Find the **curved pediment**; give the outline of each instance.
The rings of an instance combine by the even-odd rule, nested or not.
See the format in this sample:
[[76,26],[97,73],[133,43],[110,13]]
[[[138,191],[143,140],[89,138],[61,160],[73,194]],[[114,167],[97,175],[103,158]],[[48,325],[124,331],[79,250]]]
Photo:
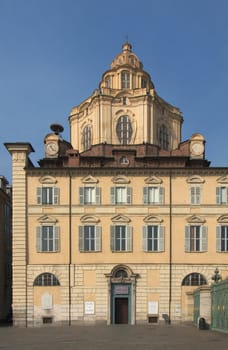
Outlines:
[[119,214],[115,216],[111,219],[113,221],[111,222],[118,223],[129,223],[131,221],[128,217],[124,215]]
[[195,223],[204,224],[206,220],[205,219],[201,217],[196,215],[191,215],[193,216],[190,216],[186,219],[188,223]]
[[85,215],[81,217],[80,220],[82,223],[93,223],[95,224],[99,222],[101,220],[95,216],[91,215]]
[[162,179],[159,178],[155,176],[151,176],[149,177],[144,180],[146,184],[161,184],[163,182]]
[[158,216],[153,215],[149,215],[144,218],[144,222],[149,223],[155,223],[159,224],[163,222],[163,219]]
[[204,183],[205,181],[202,177],[197,175],[194,175],[190,177],[186,180],[187,182],[188,183],[193,184],[197,184]]
[[46,215],[44,215],[39,218],[38,219],[39,223],[42,224],[52,224],[52,225],[57,223],[58,221],[55,217]]
[[112,182],[116,184],[126,184],[130,183],[130,178],[129,180],[126,176],[122,175],[117,175],[116,177],[112,178]]
[[100,181],[91,175],[89,175],[85,177],[82,179],[82,182],[85,184],[96,184]]
[[228,184],[228,175],[227,175],[220,177],[217,179],[217,183]]
[[221,223],[226,223],[227,225],[228,221],[228,215],[224,214],[226,215],[221,215],[217,220],[217,222],[223,224]]
[[57,183],[57,179],[55,177],[47,175],[42,176],[39,180],[39,182],[42,184],[55,184]]

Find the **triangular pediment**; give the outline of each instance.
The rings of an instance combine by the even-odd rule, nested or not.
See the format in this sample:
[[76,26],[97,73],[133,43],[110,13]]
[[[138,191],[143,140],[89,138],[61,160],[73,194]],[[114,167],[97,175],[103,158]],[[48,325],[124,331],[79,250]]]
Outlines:
[[146,184],[161,184],[163,181],[159,178],[155,176],[151,176],[149,177],[144,180]]
[[80,218],[80,219],[82,223],[93,223],[95,224],[99,222],[100,221],[96,216],[90,215],[85,215]]
[[126,216],[119,214],[115,216],[111,219],[113,221],[111,222],[120,223],[129,223],[131,220]]
[[217,220],[218,223],[226,223],[227,225],[228,221],[228,215],[221,215]]
[[94,184],[98,183],[98,179],[97,179],[91,175],[89,175],[85,177],[82,179],[82,181],[85,185],[86,184]]
[[39,179],[39,181],[40,183],[45,184],[53,184],[57,183],[57,179],[54,177],[47,175],[43,176]]
[[144,222],[149,223],[155,223],[159,224],[163,222],[163,220],[158,216],[153,215],[149,215],[144,218]]
[[58,220],[54,217],[52,216],[44,215],[42,216],[37,220],[41,223],[39,224],[56,224]]
[[217,179],[217,183],[228,184],[228,175],[227,175],[220,177]]
[[201,224],[205,223],[206,220],[205,219],[201,217],[196,215],[191,215],[193,216],[189,216],[187,219],[187,222],[190,223],[197,223]]
[[130,181],[126,176],[122,175],[119,175],[117,176],[113,178],[112,177],[112,182],[116,184],[126,184],[130,183]]
[[202,177],[197,175],[194,175],[190,177],[186,180],[188,182],[186,183],[191,183],[195,184],[204,183],[205,181]]

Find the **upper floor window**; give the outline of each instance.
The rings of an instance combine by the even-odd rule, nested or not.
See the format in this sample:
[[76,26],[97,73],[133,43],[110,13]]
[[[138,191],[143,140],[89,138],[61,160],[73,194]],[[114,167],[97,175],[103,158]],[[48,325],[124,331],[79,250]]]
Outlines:
[[146,204],[164,204],[164,188],[162,187],[148,186],[150,187],[143,187],[143,203]]
[[201,201],[201,190],[200,186],[191,186],[190,191],[190,204],[195,205],[199,205]]
[[143,251],[149,252],[149,251],[153,252],[160,251],[164,251],[164,226],[153,225],[143,226]]
[[37,204],[50,205],[58,205],[59,203],[59,188],[55,187],[38,187],[37,190]]
[[53,274],[49,273],[44,273],[42,274],[41,274],[37,277],[36,278],[34,282],[34,286],[59,286],[60,284],[59,280]]
[[101,251],[101,227],[92,225],[87,225],[83,226],[79,226],[79,249],[82,253],[83,252]]
[[216,229],[216,251],[219,252],[228,252],[228,226],[217,226]]
[[82,144],[83,150],[86,150],[90,148],[91,147],[92,137],[91,128],[88,124],[83,130],[82,139]]
[[198,273],[191,273],[184,278],[182,282],[182,286],[195,286],[206,285],[207,283],[206,279],[205,278],[202,274]]
[[160,129],[159,130],[159,142],[162,149],[168,150],[169,144],[168,131],[166,126],[165,125],[161,125]]
[[111,226],[111,243],[110,241],[111,247],[111,251],[132,251],[132,227],[123,225],[117,225],[115,226]]
[[206,226],[196,225],[185,226],[185,251],[188,252],[199,252],[206,251],[207,249],[207,228]]
[[121,74],[121,87],[122,89],[127,88],[129,89],[130,87],[130,73],[127,71],[122,71]]
[[131,140],[132,134],[132,126],[130,118],[126,115],[125,116],[121,116],[118,120],[116,128],[116,132],[120,143],[123,144],[129,144]]
[[111,204],[131,204],[132,190],[130,187],[124,186],[117,186],[115,187],[111,187],[110,192],[111,200]]
[[37,252],[57,252],[59,251],[60,241],[60,231],[58,226],[38,226],[36,229],[36,248]]
[[79,190],[79,202],[81,205],[88,204],[86,205],[100,204],[100,187],[90,186],[88,187],[80,187]]
[[226,204],[224,205],[228,204],[228,187],[222,186],[220,187],[216,187],[216,203],[219,204]]

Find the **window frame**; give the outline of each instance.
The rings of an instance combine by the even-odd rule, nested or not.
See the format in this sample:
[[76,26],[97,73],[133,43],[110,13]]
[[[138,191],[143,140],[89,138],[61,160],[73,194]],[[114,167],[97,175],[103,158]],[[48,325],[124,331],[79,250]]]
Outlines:
[[45,272],[37,276],[34,281],[33,286],[60,286],[60,283],[58,279],[54,274]]
[[186,226],[185,227],[185,252],[194,253],[206,252],[207,250],[207,227],[203,225],[197,224],[191,224]]
[[[97,205],[101,203],[101,189],[100,187],[91,185],[92,186],[85,186],[79,187],[79,204],[82,205]],[[93,195],[89,194],[89,197],[93,197],[94,195],[94,200],[92,201],[87,200],[88,196],[87,195],[87,191],[91,193],[93,189],[95,193]]]
[[[110,194],[111,204],[114,205],[130,205],[132,202],[132,188],[128,186],[124,186],[120,185],[117,184],[116,186],[112,186],[110,189]],[[119,201],[121,200],[117,199],[124,196],[123,195],[122,193],[120,197],[120,192],[119,194],[117,193],[124,189],[126,192],[124,200]]]
[[130,72],[125,70],[121,72],[121,89],[130,89]]
[[165,227],[161,225],[154,225],[148,224],[147,226],[143,226],[142,248],[143,252],[164,252],[165,250]]
[[[41,226],[37,226],[36,229],[36,252],[39,253],[52,253],[59,252],[60,250],[60,228],[59,226],[47,225],[43,225]],[[52,244],[52,248],[51,250],[51,246]]]
[[[228,253],[228,225],[222,225],[220,226],[216,226],[216,252]],[[224,234],[224,238],[223,236]]]
[[111,225],[110,230],[110,248],[112,252],[132,252],[132,228],[131,226],[123,225]]
[[200,205],[201,203],[201,195],[202,189],[201,191],[201,186],[197,186],[193,185],[190,188],[190,204],[193,205]]
[[[102,239],[101,232],[101,228],[100,226],[92,225],[88,225],[84,224],[86,225],[80,225],[79,228],[79,242],[78,240],[79,247],[79,251],[82,252],[100,252],[101,250],[101,237]],[[87,243],[87,241],[89,245],[87,249]],[[88,232],[86,232],[87,230],[88,228]]]
[[57,205],[59,204],[60,190],[58,187],[52,186],[43,186],[41,187],[37,187],[36,192],[36,196],[37,204],[40,205]]
[[[223,205],[227,205],[228,203],[228,186],[219,186],[217,187],[216,188],[216,204]],[[223,193],[224,192],[226,193]]]
[[127,115],[121,115],[118,119],[116,125],[116,134],[118,139],[120,143],[121,144],[125,145],[130,144],[132,137],[133,133],[133,129],[131,120],[129,116]]
[[87,125],[83,128],[82,133],[82,145],[83,151],[85,151],[91,148],[92,142],[92,129],[91,125]]
[[[160,186],[144,186],[143,189],[143,203],[146,204],[152,204],[150,205],[159,204],[164,204],[165,195],[165,191],[164,187]],[[158,192],[157,194],[155,193],[152,196],[150,192]],[[157,196],[158,200],[151,200],[151,198],[156,198]]]

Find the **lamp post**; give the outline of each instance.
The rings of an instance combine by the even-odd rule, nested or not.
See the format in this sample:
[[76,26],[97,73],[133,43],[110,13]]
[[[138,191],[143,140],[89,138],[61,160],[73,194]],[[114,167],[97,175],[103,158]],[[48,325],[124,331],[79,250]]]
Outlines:
[[213,275],[212,276],[212,281],[213,279],[214,283],[218,283],[219,281],[220,279],[221,281],[221,274],[220,276],[219,271],[217,267],[216,268]]

